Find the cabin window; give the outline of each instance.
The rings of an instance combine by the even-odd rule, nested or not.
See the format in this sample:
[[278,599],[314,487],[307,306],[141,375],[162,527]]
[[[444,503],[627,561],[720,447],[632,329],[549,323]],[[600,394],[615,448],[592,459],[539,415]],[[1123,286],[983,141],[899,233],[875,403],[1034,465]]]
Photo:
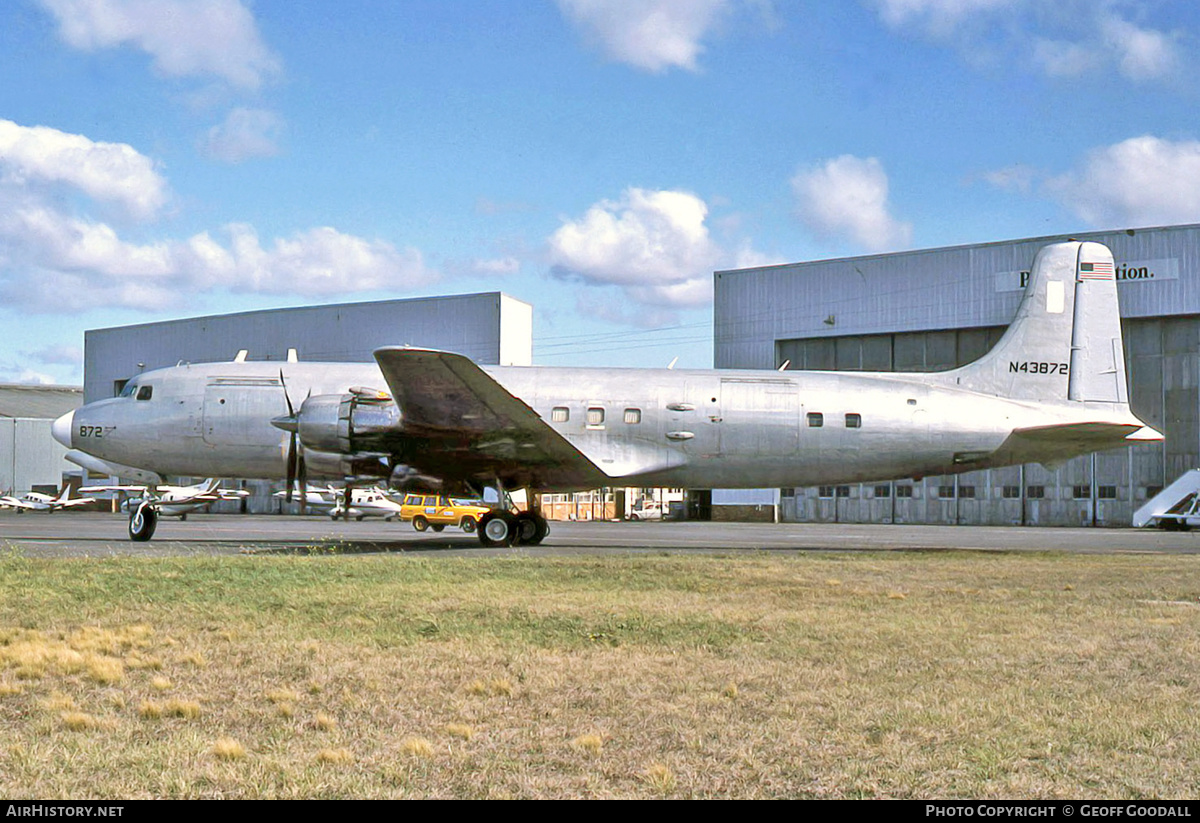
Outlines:
[[1112,500],[1117,498],[1117,487],[1114,485],[1102,485],[1098,487],[1098,499]]
[[552,408],[551,417],[552,422],[561,423],[568,422],[570,416],[568,407],[560,407]]
[[153,391],[153,387],[149,385],[145,385],[140,387],[139,386],[136,396],[136,400],[142,401],[151,399]]
[[889,498],[891,490],[888,485],[876,485],[874,488],[874,498]]
[[1026,495],[1027,499],[1043,499],[1045,496],[1045,485],[1029,485],[1026,490]]
[[904,485],[897,485],[895,488],[896,498],[911,498],[914,496],[913,491],[914,486],[906,484]]
[[1074,499],[1089,499],[1091,496],[1091,486],[1086,484],[1084,485],[1074,485],[1072,489]]
[[589,407],[586,412],[586,421],[588,426],[600,426],[604,424],[605,416],[605,410],[600,407]]
[[636,408],[627,408],[624,412],[624,422],[627,424],[640,424],[641,420],[641,410]]
[[855,413],[847,413],[845,416],[845,424],[846,428],[861,428],[862,422],[861,414]]
[[1019,486],[1013,485],[1007,485],[1003,487],[1002,496],[1007,499],[1017,499],[1020,495],[1020,490]]
[[823,413],[817,413],[811,412],[807,414],[807,423],[809,427],[823,427]]

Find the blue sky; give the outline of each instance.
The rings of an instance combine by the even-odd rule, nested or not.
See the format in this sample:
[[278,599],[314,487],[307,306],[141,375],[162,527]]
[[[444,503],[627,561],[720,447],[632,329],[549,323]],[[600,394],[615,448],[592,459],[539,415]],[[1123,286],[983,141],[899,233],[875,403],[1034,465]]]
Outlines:
[[716,269],[1080,231],[1200,221],[1200,133],[1196,51],[1200,6],[1191,0],[847,0],[835,3],[758,0],[461,0],[333,3],[232,0],[9,0],[0,14],[0,381],[80,383],[84,329],[255,308],[501,290],[535,305],[534,360],[540,364],[711,365],[711,284]]

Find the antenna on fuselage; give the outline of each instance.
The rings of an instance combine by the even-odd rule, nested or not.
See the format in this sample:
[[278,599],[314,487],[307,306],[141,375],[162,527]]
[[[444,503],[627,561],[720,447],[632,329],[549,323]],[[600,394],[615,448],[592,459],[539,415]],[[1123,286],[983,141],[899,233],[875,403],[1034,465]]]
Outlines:
[[781,372],[787,370],[789,367],[791,362],[790,359],[786,359],[783,364],[779,366],[777,370]]
[[240,349],[235,356],[233,362],[238,363],[244,363],[248,355],[248,349]]
[[295,363],[299,362],[298,351],[296,348],[289,348],[287,351],[287,362],[291,363]]
[[680,358],[677,356],[668,364],[667,369],[672,370]]

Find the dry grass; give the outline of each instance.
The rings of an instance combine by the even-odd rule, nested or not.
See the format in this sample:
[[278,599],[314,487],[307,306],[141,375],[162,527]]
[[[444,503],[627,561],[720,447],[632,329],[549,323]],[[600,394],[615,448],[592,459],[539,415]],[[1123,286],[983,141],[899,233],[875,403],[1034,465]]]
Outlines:
[[211,751],[214,757],[218,759],[227,761],[240,760],[246,757],[246,748],[238,741],[230,737],[220,737],[213,745]]
[[[1195,797],[1200,759],[1200,603],[1200,559],[1194,557],[940,554],[449,560],[388,557],[0,560],[0,795],[54,798],[307,797]],[[218,754],[220,740],[237,741],[241,755]]]

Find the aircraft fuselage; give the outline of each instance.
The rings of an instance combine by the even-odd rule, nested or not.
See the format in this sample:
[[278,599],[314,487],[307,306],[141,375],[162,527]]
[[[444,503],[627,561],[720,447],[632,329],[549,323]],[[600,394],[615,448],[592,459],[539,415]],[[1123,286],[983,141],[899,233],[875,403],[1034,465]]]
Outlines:
[[[1073,404],[1061,407],[989,396],[936,383],[937,376],[872,373],[483,367],[485,372],[531,408],[600,469],[623,484],[715,488],[797,486],[891,479],[958,472],[992,465],[991,456],[1017,427],[1089,419],[1109,404]],[[75,412],[69,426],[71,446],[113,463],[134,465],[167,476],[214,476],[274,479],[284,477],[289,435],[270,423],[288,412],[285,389],[295,406],[308,396],[345,394],[353,387],[387,387],[374,364],[275,363],[212,363],[181,366],[149,372],[136,378],[137,393],[87,405]],[[343,479],[343,468],[311,459],[309,477]]]

